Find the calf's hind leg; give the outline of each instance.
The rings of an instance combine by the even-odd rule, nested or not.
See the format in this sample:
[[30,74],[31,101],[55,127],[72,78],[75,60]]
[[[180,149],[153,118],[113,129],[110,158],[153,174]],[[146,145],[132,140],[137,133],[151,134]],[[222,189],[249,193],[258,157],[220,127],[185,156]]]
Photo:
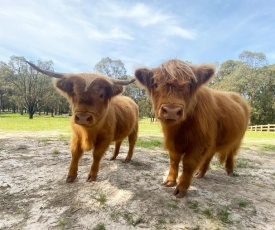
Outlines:
[[210,163],[215,153],[216,152],[211,149],[207,149],[209,150],[205,150],[202,155],[204,156],[205,154],[205,158],[203,164],[201,165],[199,170],[195,175],[196,178],[203,178],[205,174],[209,168]]
[[115,143],[115,149],[114,149],[112,157],[111,156],[110,160],[115,160],[119,153],[120,148],[122,141],[118,141],[116,142]]
[[125,159],[125,162],[129,162],[132,158],[135,144],[137,140],[137,132],[135,129],[128,137],[129,144],[129,148],[127,156]]
[[238,146],[234,148],[233,148],[229,153],[226,160],[225,167],[227,174],[227,175],[232,176],[233,176],[233,171],[235,162],[235,158],[238,152],[238,150],[239,146]]

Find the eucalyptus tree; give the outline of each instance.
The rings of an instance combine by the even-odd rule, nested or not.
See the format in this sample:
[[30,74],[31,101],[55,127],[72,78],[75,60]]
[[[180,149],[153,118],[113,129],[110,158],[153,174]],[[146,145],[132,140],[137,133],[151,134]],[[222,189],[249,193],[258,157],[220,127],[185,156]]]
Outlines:
[[[50,88],[53,87],[50,79],[46,76],[37,72],[37,71],[32,69],[25,61],[25,57],[12,56],[7,64],[3,64],[2,67],[4,70],[4,78],[6,83],[12,85],[13,94],[11,98],[18,104],[27,109],[30,119],[33,119],[33,116],[38,109],[45,103],[46,99],[49,95],[48,93]],[[51,61],[44,62],[38,61],[37,65],[46,70],[52,68],[53,62]]]
[[102,58],[100,62],[99,62],[95,65],[94,70],[105,75],[113,78],[122,79],[126,78],[126,74],[127,72],[125,68],[124,63],[120,60],[112,60],[111,58],[107,57],[103,58]]
[[267,65],[268,61],[263,53],[255,53],[248,51],[243,51],[239,56],[239,60],[228,60],[222,63],[218,72],[216,76],[211,84],[211,87],[222,90],[234,91],[239,93],[247,100],[250,105],[251,111],[251,124],[258,124],[275,123],[275,96],[275,70]]

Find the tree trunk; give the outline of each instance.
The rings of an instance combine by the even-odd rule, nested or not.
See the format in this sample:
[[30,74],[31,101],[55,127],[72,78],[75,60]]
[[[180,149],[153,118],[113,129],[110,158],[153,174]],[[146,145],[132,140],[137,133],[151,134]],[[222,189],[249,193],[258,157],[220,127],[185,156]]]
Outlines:
[[31,106],[28,106],[28,109],[29,119],[33,119],[33,116],[35,112],[35,107],[33,105],[29,105]]
[[3,100],[3,94],[1,92],[0,97],[0,115],[1,113],[2,106]]
[[20,115],[23,115],[23,109],[24,109],[21,105],[20,107]]

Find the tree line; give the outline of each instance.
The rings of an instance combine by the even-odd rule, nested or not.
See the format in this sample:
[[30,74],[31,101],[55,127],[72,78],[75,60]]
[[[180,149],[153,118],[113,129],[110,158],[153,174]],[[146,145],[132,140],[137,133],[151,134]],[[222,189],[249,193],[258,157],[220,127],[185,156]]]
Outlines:
[[[247,101],[251,108],[251,124],[262,124],[275,123],[275,65],[268,65],[266,57],[263,53],[257,53],[248,51],[244,51],[239,56],[239,60],[228,60],[217,66],[217,74],[209,84],[209,87],[220,90],[233,91],[240,93]],[[70,114],[70,107],[66,99],[58,93],[53,86],[51,78],[40,73],[30,67],[25,61],[25,57],[12,56],[8,63],[0,62],[0,112],[27,113],[29,114],[29,118],[32,119],[35,113],[51,114],[51,116],[65,114]],[[98,72],[110,77],[121,79],[133,78],[133,76],[128,75],[123,62],[105,57],[94,66],[94,72]],[[139,106],[140,110],[140,117],[154,117],[151,104],[144,89],[142,89],[134,83],[127,86],[123,94],[134,99]],[[43,69],[53,71],[53,61],[43,61],[38,60],[35,64]]]
[[[7,112],[18,113],[22,114],[27,113],[32,120],[35,113],[44,114],[51,114],[51,116],[65,114],[70,114],[70,107],[66,98],[59,94],[53,85],[53,80],[49,77],[36,71],[27,64],[24,57],[12,56],[7,64],[1,60],[0,65],[0,113]],[[107,57],[103,59],[94,66],[94,71],[101,73],[107,76],[119,79],[123,79],[134,78],[126,74],[126,70],[124,64],[119,60],[113,60]],[[151,105],[147,98],[146,92],[135,84],[125,87],[124,95],[128,96],[133,98],[140,108],[140,117],[152,116]],[[39,60],[33,63],[43,69],[53,71],[53,61],[47,61],[43,62]]]

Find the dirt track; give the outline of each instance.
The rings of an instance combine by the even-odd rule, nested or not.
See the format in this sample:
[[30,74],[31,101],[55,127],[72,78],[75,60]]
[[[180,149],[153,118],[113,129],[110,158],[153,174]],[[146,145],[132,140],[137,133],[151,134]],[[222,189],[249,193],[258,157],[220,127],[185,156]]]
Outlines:
[[85,182],[91,162],[91,154],[86,152],[80,163],[78,180],[71,184],[64,183],[70,161],[69,142],[55,133],[24,133],[16,132],[6,133],[0,132],[0,208],[1,214],[0,229],[105,229],[110,230],[117,229],[121,230],[138,229],[275,229],[275,162],[274,153],[242,150],[238,159],[235,177],[228,177],[214,159],[211,165],[211,169],[204,179],[194,179],[190,190],[185,198],[180,200],[173,197],[172,193],[173,188],[164,188],[161,184],[168,170],[169,160],[166,153],[161,149],[152,150],[137,148],[131,163],[124,163],[123,160],[126,156],[127,147],[123,145],[121,152],[116,161],[108,161],[112,145],[103,160],[100,168],[98,182],[90,183]]

